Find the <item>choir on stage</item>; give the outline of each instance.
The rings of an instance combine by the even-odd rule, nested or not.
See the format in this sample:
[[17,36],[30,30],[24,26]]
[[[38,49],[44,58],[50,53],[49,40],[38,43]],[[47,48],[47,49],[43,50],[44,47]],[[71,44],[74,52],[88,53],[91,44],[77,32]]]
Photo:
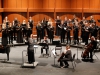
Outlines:
[[[86,46],[88,43],[89,37],[90,39],[92,35],[93,37],[94,35],[95,39],[99,39],[100,41],[100,28],[96,23],[96,19],[95,21],[93,16],[90,16],[90,19],[88,20],[84,17],[83,16],[82,20],[78,20],[78,19],[75,14],[72,19],[68,19],[66,16],[63,21],[63,19],[61,19],[58,15],[57,18],[56,17],[55,22],[53,22],[50,18],[48,19],[44,17],[44,19],[40,21],[37,22],[35,27],[32,17],[31,18],[30,16],[28,21],[24,20],[23,20],[22,24],[16,17],[11,23],[8,18],[9,17],[5,17],[5,19],[4,19],[2,24],[1,24],[2,40],[2,45],[13,44],[13,40],[16,40],[17,43],[23,43],[23,42],[28,40],[28,39],[32,33],[33,32],[33,28],[36,28],[37,42],[41,42],[41,40],[45,37],[43,36],[47,36],[47,37],[50,41],[50,43],[52,43],[54,39],[55,36],[58,36],[60,40],[61,43],[71,44],[73,42],[71,41],[72,39],[74,44],[77,44],[81,41],[79,40],[81,38],[82,41],[80,42],[84,42]],[[73,35],[73,38],[70,37]],[[79,37],[80,35],[80,38]]]

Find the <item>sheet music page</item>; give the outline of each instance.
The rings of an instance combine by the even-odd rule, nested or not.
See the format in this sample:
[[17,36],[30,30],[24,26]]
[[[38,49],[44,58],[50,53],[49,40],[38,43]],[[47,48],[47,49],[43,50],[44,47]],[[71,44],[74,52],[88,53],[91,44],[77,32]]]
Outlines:
[[38,47],[38,45],[34,45],[33,47]]
[[54,56],[56,56],[56,52],[54,48],[52,51],[52,52]]

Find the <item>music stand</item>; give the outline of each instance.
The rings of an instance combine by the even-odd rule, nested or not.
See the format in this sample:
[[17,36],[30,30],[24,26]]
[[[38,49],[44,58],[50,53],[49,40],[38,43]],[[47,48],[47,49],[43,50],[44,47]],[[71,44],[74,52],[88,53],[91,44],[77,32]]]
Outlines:
[[55,52],[56,50],[60,50],[60,54],[61,52],[61,45],[59,40],[55,41],[52,42],[53,45],[56,45],[57,48],[55,48]]
[[54,48],[52,51],[54,58],[54,66],[55,64],[56,53],[54,52],[56,52]]
[[76,41],[77,47],[77,58],[76,62],[79,63],[81,62],[79,58],[78,60],[78,44],[79,46],[78,41]]
[[54,45],[60,45],[60,41],[58,40],[54,41],[51,43]]
[[40,46],[47,46],[47,43],[39,43]]
[[54,57],[54,64],[51,66],[55,67],[59,67],[56,63],[55,65],[55,60],[56,56],[57,56],[55,52],[56,52],[55,49],[51,49],[53,50],[51,51]]
[[[48,44],[46,43],[39,43],[40,46],[48,46]],[[50,56],[47,54],[46,54],[46,55]],[[44,56],[44,55],[43,54],[43,56]]]

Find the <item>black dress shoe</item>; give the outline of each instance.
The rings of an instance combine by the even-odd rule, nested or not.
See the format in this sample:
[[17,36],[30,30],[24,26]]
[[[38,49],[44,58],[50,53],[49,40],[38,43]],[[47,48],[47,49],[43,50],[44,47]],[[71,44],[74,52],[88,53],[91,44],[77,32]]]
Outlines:
[[64,66],[64,68],[68,68],[68,66]]
[[30,64],[33,62],[29,61],[29,65]]
[[90,62],[93,62],[93,59],[90,59]]
[[64,66],[64,68],[68,68],[69,64],[68,64]]

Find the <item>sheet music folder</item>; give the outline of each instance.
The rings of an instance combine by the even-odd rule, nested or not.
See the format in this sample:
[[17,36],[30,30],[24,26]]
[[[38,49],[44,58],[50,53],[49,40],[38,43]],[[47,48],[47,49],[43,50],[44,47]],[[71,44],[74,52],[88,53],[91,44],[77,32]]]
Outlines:
[[100,22],[100,20],[97,21]]
[[55,49],[53,49],[52,52],[55,58],[57,56],[56,53]]
[[39,43],[40,46],[47,46],[47,43]]
[[59,45],[60,43],[60,41],[58,40],[54,41],[51,43],[54,45]]

